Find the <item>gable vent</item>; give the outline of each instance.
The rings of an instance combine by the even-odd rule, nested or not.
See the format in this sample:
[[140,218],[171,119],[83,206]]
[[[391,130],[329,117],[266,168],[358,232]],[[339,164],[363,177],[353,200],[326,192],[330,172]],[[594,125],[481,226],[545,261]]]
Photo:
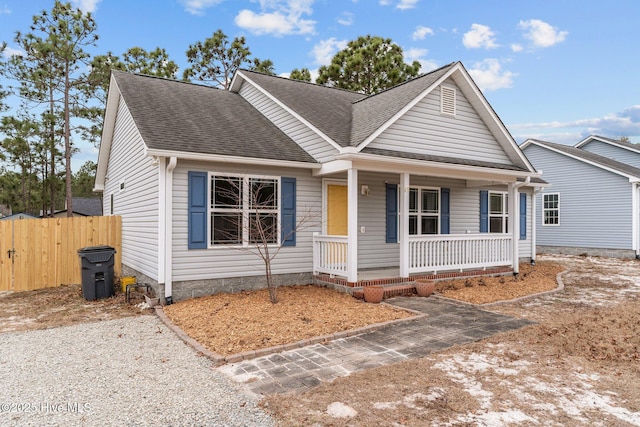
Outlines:
[[441,114],[454,115],[456,114],[456,89],[451,87],[441,86]]

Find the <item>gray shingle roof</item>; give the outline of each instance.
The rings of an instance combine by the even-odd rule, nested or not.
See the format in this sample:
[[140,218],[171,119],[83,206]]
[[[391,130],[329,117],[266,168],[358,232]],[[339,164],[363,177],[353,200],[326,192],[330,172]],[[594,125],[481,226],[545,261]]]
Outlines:
[[93,197],[73,197],[72,200],[73,212],[79,213],[83,215],[90,216],[100,216],[103,214],[102,209],[102,202],[101,198]]
[[417,160],[432,161],[442,163],[492,168],[497,169],[519,171],[528,171],[525,167],[514,165],[505,164],[458,158],[435,155],[420,154],[373,148],[367,146],[361,150],[362,153],[401,158]]
[[297,113],[341,146],[349,146],[351,136],[352,104],[357,101],[366,98],[366,95],[358,93],[290,79],[263,74],[246,70],[241,70],[247,77],[266,90],[289,108]]
[[572,146],[533,139],[531,141],[543,146],[549,147],[573,156],[617,171],[626,175],[630,175],[635,177],[640,178],[640,169],[618,161],[578,148]]
[[405,82],[392,88],[368,97],[357,102],[353,106],[353,124],[350,144],[353,146],[357,146],[401,110],[410,102],[450,70],[457,63],[451,63],[431,72]]
[[640,145],[632,143],[614,139],[602,136],[596,135],[591,135],[590,138],[596,138],[604,140],[610,142],[611,144],[626,148],[629,148],[633,150],[640,150]]
[[148,148],[152,149],[292,161],[316,163],[312,157],[246,101],[239,94],[214,88],[165,79],[114,71],[114,76],[126,104]]

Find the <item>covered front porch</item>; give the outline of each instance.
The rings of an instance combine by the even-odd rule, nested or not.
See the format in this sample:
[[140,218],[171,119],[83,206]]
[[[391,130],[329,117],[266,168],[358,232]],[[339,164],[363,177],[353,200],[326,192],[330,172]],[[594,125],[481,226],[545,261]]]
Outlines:
[[[417,277],[430,277],[439,278],[481,274],[518,273],[518,265],[521,255],[520,246],[528,224],[525,216],[534,212],[535,206],[526,207],[526,200],[534,201],[521,188],[528,185],[533,174],[529,172],[461,165],[355,155],[350,161],[342,160],[330,167],[324,167],[316,173],[328,181],[342,179],[346,190],[345,233],[332,233],[332,227],[323,225],[323,231],[313,234],[313,274],[327,277],[347,286],[362,286],[384,280],[388,283],[401,283],[410,281]],[[492,215],[493,198],[489,201],[492,193],[498,194],[497,201],[504,204],[500,215]],[[328,212],[322,223],[331,223],[330,213],[331,208],[326,201],[329,193],[325,190],[323,209]],[[535,248],[534,230],[530,230],[525,244]],[[416,192],[423,190],[431,199],[416,201]],[[418,203],[424,203],[430,213],[421,214]],[[386,241],[384,227],[376,221],[381,217],[386,217]],[[536,255],[530,252],[531,259]]]

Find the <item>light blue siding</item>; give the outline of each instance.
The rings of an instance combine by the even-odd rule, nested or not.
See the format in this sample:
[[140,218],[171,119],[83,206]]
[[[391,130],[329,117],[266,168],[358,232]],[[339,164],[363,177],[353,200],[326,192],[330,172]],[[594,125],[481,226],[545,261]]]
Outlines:
[[640,169],[640,153],[600,141],[596,140],[592,140],[580,148],[590,152],[633,166]]
[[[145,146],[126,105],[121,98],[119,105],[114,130],[108,165],[108,176],[103,194],[103,210],[107,215],[110,211],[112,194],[114,199],[113,214],[122,216],[122,263],[156,280],[158,275],[158,168],[152,165],[151,158],[145,156]],[[124,183],[124,190],[120,190],[120,183]]]
[[[370,143],[368,147],[421,154],[434,155],[507,164],[512,163],[508,156],[472,106],[460,90],[456,90],[457,113],[455,117],[440,114],[440,88],[436,88],[428,95]],[[447,84],[454,87],[453,81],[448,79]]]
[[188,171],[195,171],[290,177],[295,177],[297,190],[296,199],[296,211],[298,223],[304,218],[306,222],[296,231],[296,246],[281,247],[279,254],[272,261],[272,274],[307,273],[313,270],[312,245],[313,232],[321,232],[321,196],[322,192],[321,179],[312,177],[310,170],[247,166],[185,161],[179,161],[174,173],[173,192],[173,281],[203,280],[264,275],[264,263],[260,257],[247,249],[223,247],[193,250],[188,250],[188,186],[187,177]]
[[[527,156],[537,169],[543,169],[543,178],[553,186],[537,196],[538,212],[536,216],[537,238],[537,245],[595,248],[632,249],[632,187],[627,178],[538,146],[532,144],[524,150]],[[559,226],[542,225],[543,206],[542,202],[544,193],[559,193],[560,197]]]

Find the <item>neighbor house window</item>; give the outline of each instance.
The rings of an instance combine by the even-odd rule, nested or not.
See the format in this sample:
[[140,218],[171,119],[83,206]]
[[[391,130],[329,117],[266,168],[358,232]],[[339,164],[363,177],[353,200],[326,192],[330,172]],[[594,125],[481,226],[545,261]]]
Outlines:
[[210,179],[210,234],[211,245],[242,245],[266,243],[273,244],[278,244],[279,208],[279,179],[272,177],[236,176],[211,174]]
[[543,194],[543,225],[559,225],[559,193],[553,193],[551,194]]
[[489,233],[508,233],[508,197],[507,193],[497,192],[489,192]]
[[440,190],[436,188],[413,187],[409,189],[409,235],[439,234],[440,230]]

